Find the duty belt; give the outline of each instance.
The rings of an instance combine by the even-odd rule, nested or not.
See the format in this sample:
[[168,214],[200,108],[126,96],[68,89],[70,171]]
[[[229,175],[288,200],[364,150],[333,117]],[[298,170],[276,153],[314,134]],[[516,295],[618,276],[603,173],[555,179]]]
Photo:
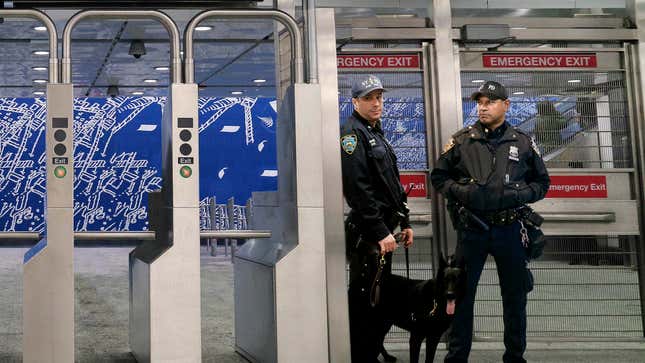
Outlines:
[[490,212],[475,212],[475,214],[485,221],[487,224],[494,225],[509,225],[513,223],[521,217],[519,212],[519,208],[515,208],[503,210]]

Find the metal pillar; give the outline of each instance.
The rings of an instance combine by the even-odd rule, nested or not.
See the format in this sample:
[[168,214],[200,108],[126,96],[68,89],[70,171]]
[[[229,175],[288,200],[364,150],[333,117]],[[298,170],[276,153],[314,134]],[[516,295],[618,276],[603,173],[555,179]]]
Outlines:
[[26,253],[24,261],[23,324],[24,333],[23,358],[24,362],[74,362],[74,286],[73,263],[73,145],[73,89],[72,85],[48,84],[47,89],[46,165],[46,216],[47,220],[46,237]]
[[[432,19],[435,26],[436,36],[434,45],[431,49],[431,55],[434,66],[432,99],[435,123],[432,128],[434,136],[430,145],[428,152],[433,162],[440,156],[443,145],[450,139],[451,135],[462,127],[463,123],[461,112],[461,84],[460,79],[458,49],[452,38],[452,24],[450,0],[432,0]],[[432,204],[433,242],[433,264],[438,265],[439,251],[449,254],[456,248],[456,234],[450,222],[445,208],[444,199],[440,194],[435,192]]]
[[[630,51],[630,55],[633,62],[631,66],[634,78],[634,106],[636,110],[632,124],[632,142],[634,153],[634,159],[636,170],[635,191],[638,203],[638,220],[641,233],[645,227],[645,214],[644,210],[645,202],[645,195],[642,188],[645,184],[645,129],[642,122],[645,118],[645,111],[642,106],[645,99],[645,57],[645,0],[629,0],[625,3],[629,13],[628,14],[637,26],[637,32],[638,40],[634,46],[629,47]],[[637,242],[637,262],[639,277],[639,290],[641,305],[641,321],[645,335],[645,242],[642,235]]]
[[30,17],[41,21],[48,29],[50,42],[49,83],[47,87],[47,118],[45,128],[46,150],[46,203],[45,214],[47,222],[45,238],[25,253],[23,271],[23,361],[28,363],[35,362],[74,362],[74,296],[73,251],[73,109],[72,104],[73,90],[71,86],[58,84],[57,34],[53,22],[44,14],[34,10],[0,10],[0,17]]
[[321,91],[322,137],[324,211],[326,270],[327,278],[327,306],[329,337],[329,362],[350,362],[347,288],[345,266],[345,247],[343,217],[342,185],[340,148],[338,147],[339,133],[338,82],[336,56],[336,41],[334,9],[316,9],[316,18],[317,52],[318,78]]
[[130,255],[130,347],[136,359],[143,362],[153,361],[201,362],[200,250],[199,205],[198,116],[197,110],[198,92],[197,84],[178,84],[172,83],[162,123],[162,149],[163,189],[156,206],[161,212],[159,220],[155,221],[156,239],[145,243],[134,249]]

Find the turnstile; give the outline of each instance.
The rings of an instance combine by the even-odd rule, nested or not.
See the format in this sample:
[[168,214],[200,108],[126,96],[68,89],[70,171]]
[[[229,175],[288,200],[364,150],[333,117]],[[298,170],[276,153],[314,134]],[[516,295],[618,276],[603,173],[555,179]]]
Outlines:
[[29,16],[40,20],[48,27],[50,46],[50,78],[47,87],[47,116],[45,129],[46,157],[46,199],[45,204],[46,236],[25,254],[23,268],[23,361],[36,363],[49,362],[72,362],[74,358],[74,287],[73,264],[73,108],[73,87],[68,84],[58,84],[57,35],[53,22],[44,14],[31,10],[0,10],[0,14],[14,16]]
[[[253,229],[271,229],[270,240],[249,240],[237,252],[234,266],[235,276],[235,343],[237,351],[250,361],[271,362],[344,362],[349,360],[347,308],[343,269],[344,256],[341,248],[333,249],[338,255],[326,257],[332,236],[341,237],[342,211],[340,184],[340,168],[335,77],[334,84],[303,84],[302,43],[297,23],[287,14],[273,10],[214,10],[200,13],[186,27],[186,81],[191,82],[193,78],[192,33],[196,25],[206,17],[271,18],[281,22],[290,35],[292,60],[292,86],[288,89],[279,109],[279,124],[277,128],[278,162],[278,192],[254,193]],[[335,38],[326,41],[326,56],[333,60],[335,50]],[[327,11],[324,23],[331,24],[325,35],[333,34],[333,12]],[[335,271],[330,271],[330,259],[340,261]],[[330,97],[322,97],[321,86],[327,85]],[[328,120],[322,117],[325,105],[334,109],[327,111]],[[338,207],[335,215],[329,207],[336,202]],[[341,244],[339,237],[335,242],[339,248]],[[332,288],[329,281],[337,282]]]
[[[170,52],[172,70],[170,91],[162,124],[162,146],[163,192],[150,198],[157,203],[158,208],[152,212],[159,217],[152,222],[156,238],[141,245],[130,253],[130,349],[138,361],[201,362],[201,350],[200,282],[198,184],[199,178],[198,141],[197,84],[181,84],[181,61],[179,57],[179,32],[174,21],[162,12],[151,10],[120,11],[116,10],[89,10],[77,13],[67,22],[63,36],[63,81],[71,88],[71,31],[80,20],[88,18],[122,18],[133,19],[150,18],[158,20],[168,31],[171,43]],[[71,108],[71,92],[68,101]],[[73,308],[73,301],[68,304]]]

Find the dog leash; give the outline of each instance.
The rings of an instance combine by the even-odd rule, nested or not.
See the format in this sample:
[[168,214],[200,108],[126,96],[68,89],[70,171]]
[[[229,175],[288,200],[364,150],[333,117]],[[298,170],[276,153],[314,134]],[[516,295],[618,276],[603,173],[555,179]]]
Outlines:
[[[404,249],[406,268],[406,278],[408,279],[410,278],[409,271],[409,250],[408,248],[404,246],[405,250]],[[400,232],[395,235],[395,239],[397,243],[398,244],[402,242],[403,240],[403,234],[404,233]]]
[[370,303],[371,307],[375,307],[379,303],[380,299],[380,282],[384,266],[386,262],[384,253],[379,260],[377,272],[371,286],[370,291]]

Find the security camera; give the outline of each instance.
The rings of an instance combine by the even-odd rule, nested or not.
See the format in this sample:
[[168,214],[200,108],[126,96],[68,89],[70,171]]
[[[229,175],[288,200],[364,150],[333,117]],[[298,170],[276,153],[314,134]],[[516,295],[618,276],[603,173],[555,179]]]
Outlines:
[[145,43],[141,40],[132,40],[130,46],[128,54],[133,56],[134,58],[138,59],[142,56],[146,54]]

